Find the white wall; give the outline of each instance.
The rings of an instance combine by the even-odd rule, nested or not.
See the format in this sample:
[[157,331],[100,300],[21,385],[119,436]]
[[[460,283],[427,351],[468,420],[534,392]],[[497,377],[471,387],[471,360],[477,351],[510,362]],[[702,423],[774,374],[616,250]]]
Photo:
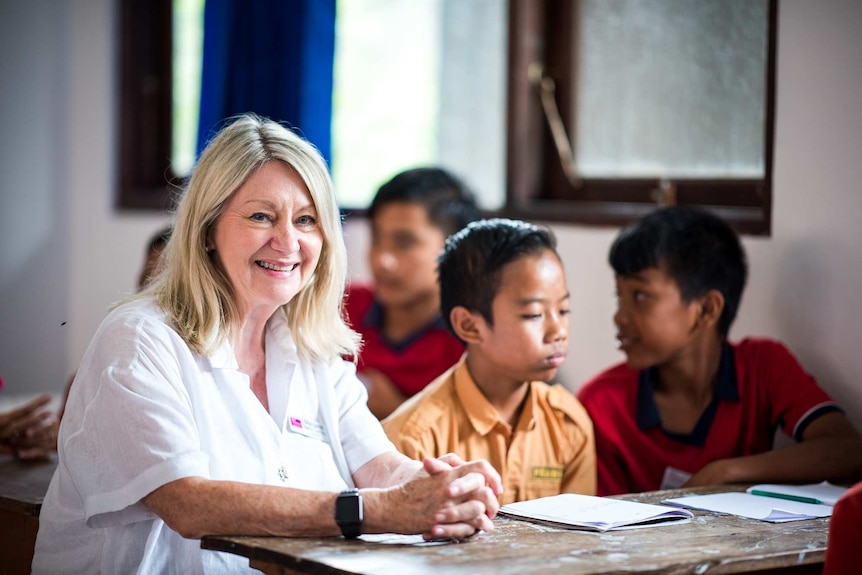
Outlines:
[[116,86],[115,61],[116,25],[115,2],[108,0],[19,1],[0,0],[0,223],[0,371],[9,393],[60,392],[110,304],[133,290],[149,236],[167,222],[167,217],[145,213],[117,213],[114,208],[116,169]]
[[66,72],[64,53],[68,30],[63,24],[65,5],[27,4],[4,0],[0,4],[0,138],[0,372],[10,390],[30,385],[46,386],[62,379],[67,359],[67,336],[68,300],[68,196],[63,190],[66,167],[66,151],[62,142],[67,131],[67,116],[62,112],[65,93],[61,90]]
[[[109,304],[132,290],[147,237],[167,221],[163,216],[116,212],[113,208],[116,148],[115,3],[110,0],[70,0],[66,2],[0,0],[0,213],[0,371],[12,392],[59,391],[78,361]],[[862,355],[855,347],[862,320],[862,306],[856,305],[862,286],[862,229],[855,220],[862,215],[862,46],[862,3],[855,0],[783,0],[780,5],[773,236],[744,239],[751,263],[751,278],[732,337],[767,335],[784,340],[827,390],[844,404],[857,427],[862,428]],[[572,353],[559,378],[572,388],[603,367],[621,359],[613,347],[613,283],[604,257],[617,230],[555,225],[573,293]],[[347,223],[353,273],[364,277],[367,229],[363,221]]]

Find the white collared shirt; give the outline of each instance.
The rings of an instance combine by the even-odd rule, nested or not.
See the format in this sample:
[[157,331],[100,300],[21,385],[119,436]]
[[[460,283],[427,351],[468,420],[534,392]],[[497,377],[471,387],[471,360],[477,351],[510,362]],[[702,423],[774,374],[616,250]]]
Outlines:
[[211,358],[194,354],[167,322],[165,315],[152,300],[140,300],[118,307],[103,322],[85,354],[69,396],[58,440],[59,464],[43,504],[33,566],[34,573],[224,573],[253,572],[244,558],[200,549],[200,541],[184,539],[141,503],[143,497],[170,481],[190,476],[336,492],[352,486],[351,474],[374,457],[394,449],[366,405],[367,396],[350,363],[337,359],[326,365],[301,360],[284,316],[278,311],[267,325],[266,344],[267,393],[271,412],[267,412],[251,390],[247,376],[239,371],[231,346],[225,343]]

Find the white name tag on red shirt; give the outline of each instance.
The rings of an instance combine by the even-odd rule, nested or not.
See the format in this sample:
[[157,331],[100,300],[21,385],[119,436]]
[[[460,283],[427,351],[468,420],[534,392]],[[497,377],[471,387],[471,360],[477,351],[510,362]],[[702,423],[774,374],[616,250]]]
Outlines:
[[692,474],[670,466],[665,468],[660,488],[661,490],[670,489],[675,489],[681,487],[691,478]]

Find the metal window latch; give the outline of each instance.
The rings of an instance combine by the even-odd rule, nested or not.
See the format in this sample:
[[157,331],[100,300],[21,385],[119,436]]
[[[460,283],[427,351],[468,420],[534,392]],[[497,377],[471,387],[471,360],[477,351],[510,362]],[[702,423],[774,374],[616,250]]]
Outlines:
[[527,68],[529,83],[538,89],[544,114],[548,123],[564,174],[573,188],[580,188],[581,179],[577,172],[573,149],[563,121],[559,112],[555,97],[555,81],[545,73],[543,64],[539,62],[533,62]]

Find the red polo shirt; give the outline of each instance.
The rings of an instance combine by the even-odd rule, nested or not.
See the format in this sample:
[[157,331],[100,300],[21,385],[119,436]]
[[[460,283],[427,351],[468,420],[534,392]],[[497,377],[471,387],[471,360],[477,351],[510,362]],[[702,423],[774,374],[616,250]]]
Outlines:
[[348,322],[354,330],[362,335],[363,343],[357,366],[358,373],[370,368],[376,369],[388,377],[405,396],[410,397],[419,391],[458,361],[464,353],[464,347],[458,339],[450,333],[439,315],[435,321],[399,342],[393,342],[386,339],[382,332],[384,310],[375,300],[371,289],[365,286],[352,285],[348,290],[345,307]]
[[808,424],[825,413],[840,409],[781,343],[764,339],[746,339],[736,344],[725,343],[715,384],[714,397],[690,435],[671,434],[663,429],[653,394],[656,368],[638,372],[620,364],[596,376],[579,390],[578,397],[593,420],[596,440],[599,496],[676,487],[711,461],[766,452],[772,448],[774,433],[778,427],[799,441]]

